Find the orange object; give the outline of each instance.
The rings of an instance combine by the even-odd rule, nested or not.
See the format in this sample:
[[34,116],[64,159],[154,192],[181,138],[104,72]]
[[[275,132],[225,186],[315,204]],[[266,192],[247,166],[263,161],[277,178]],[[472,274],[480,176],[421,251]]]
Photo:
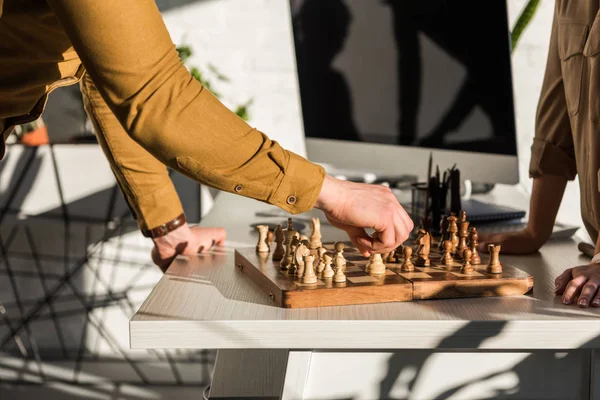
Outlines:
[[20,143],[26,146],[35,147],[47,144],[49,143],[48,131],[46,126],[41,126],[31,131],[23,134],[20,140]]

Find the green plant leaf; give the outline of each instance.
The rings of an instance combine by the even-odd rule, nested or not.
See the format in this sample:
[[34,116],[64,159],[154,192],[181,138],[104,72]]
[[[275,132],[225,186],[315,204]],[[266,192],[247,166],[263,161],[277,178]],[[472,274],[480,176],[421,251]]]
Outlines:
[[183,45],[175,48],[178,51],[180,59],[184,63],[191,57],[192,53],[191,47],[189,46]]
[[225,82],[229,82],[230,81],[228,77],[219,72],[216,67],[212,64],[209,63],[208,65],[208,69],[213,73],[214,73],[217,78],[218,79]]
[[517,44],[524,30],[528,26],[536,12],[539,4],[539,0],[529,0],[527,4],[524,8],[517,20],[511,33],[511,52],[515,50]]

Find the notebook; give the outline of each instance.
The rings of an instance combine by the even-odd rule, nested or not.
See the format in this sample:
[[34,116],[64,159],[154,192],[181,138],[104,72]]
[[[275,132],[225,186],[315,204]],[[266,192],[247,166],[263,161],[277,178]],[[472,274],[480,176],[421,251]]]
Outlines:
[[524,218],[527,212],[510,207],[492,204],[473,199],[461,200],[462,209],[466,210],[467,220],[473,223],[484,223],[520,219]]

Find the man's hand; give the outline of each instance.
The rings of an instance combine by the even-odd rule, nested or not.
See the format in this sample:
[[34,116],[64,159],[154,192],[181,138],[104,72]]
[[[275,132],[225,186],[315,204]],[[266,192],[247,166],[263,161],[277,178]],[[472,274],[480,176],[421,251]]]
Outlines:
[[[413,222],[389,188],[377,185],[355,183],[336,179],[330,176],[326,176],[315,207],[322,210],[332,225],[347,232],[351,241],[365,257],[373,253],[385,253],[393,250],[406,240],[413,228]],[[373,228],[377,233],[371,238],[366,232],[365,228]]]
[[577,303],[580,307],[587,307],[590,305],[594,307],[600,307],[600,292],[597,291],[600,286],[600,264],[589,264],[567,269],[559,276],[555,279],[555,290],[556,294],[562,294],[562,300],[564,304],[572,304],[576,296],[579,295]]
[[151,254],[153,261],[164,273],[168,267],[177,255],[194,255],[208,250],[216,245],[222,245],[226,238],[226,231],[222,228],[189,227],[187,223],[162,237],[153,239],[154,247]]
[[538,237],[528,229],[525,229],[521,231],[511,233],[489,234],[479,234],[479,251],[482,252],[487,253],[488,249],[488,244],[502,245],[502,254],[529,254],[537,252],[545,241],[544,238]]

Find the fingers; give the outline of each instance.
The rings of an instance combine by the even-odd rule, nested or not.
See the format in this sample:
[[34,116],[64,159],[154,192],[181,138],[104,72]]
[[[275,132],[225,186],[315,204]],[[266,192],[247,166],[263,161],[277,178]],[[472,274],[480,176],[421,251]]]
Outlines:
[[407,240],[414,226],[412,221],[406,212],[394,197],[394,201],[390,204],[392,208],[389,218],[383,219],[380,226],[375,226],[377,235],[373,238],[371,247],[374,252],[383,253],[391,251],[395,249]]
[[581,289],[585,283],[588,278],[584,275],[580,275],[573,278],[567,285],[562,298],[564,304],[571,304],[574,298]]
[[579,296],[578,303],[579,307],[586,307],[592,302],[592,298],[596,295],[598,288],[600,285],[600,277],[596,276],[592,276],[584,285]]
[[558,294],[563,294],[564,291],[567,285],[571,279],[572,278],[572,274],[573,268],[568,268],[560,275],[555,279],[555,293]]

